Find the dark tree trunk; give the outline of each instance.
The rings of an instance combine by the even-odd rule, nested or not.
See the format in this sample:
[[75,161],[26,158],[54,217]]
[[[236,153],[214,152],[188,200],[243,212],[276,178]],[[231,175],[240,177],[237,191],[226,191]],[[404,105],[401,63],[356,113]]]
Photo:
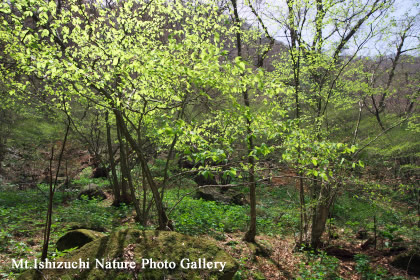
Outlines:
[[136,216],[135,221],[140,222],[143,216],[139,205],[139,201],[136,197],[136,195],[132,179],[131,173],[128,157],[128,145],[127,143],[123,143],[123,140],[120,134],[121,133],[118,133],[119,141],[120,142],[121,166],[122,176],[127,184],[130,191],[131,197],[127,197],[133,204],[136,212]]
[[117,126],[117,135],[119,143],[120,151],[120,160],[121,182],[121,191],[122,189],[121,201],[122,203],[129,204],[132,202],[132,198],[130,196],[128,192],[129,187],[128,184],[128,179],[130,172],[128,165],[127,158],[127,154],[125,150],[125,146],[123,142],[119,128]]
[[56,190],[60,169],[63,158],[65,147],[67,140],[70,128],[70,121],[69,119],[66,129],[62,145],[58,159],[57,167],[54,180],[53,177],[53,173],[52,169],[54,157],[54,146],[52,146],[51,151],[50,163],[49,170],[50,175],[49,190],[49,199],[45,227],[44,226],[43,245],[41,259],[44,260],[47,258],[48,253],[48,249],[50,237],[52,220],[53,208],[53,198]]
[[142,149],[138,143],[134,139],[128,130],[122,112],[118,110],[113,110],[117,120],[117,124],[120,130],[132,148],[133,148],[137,155],[149,186],[152,192],[155,203],[157,210],[159,226],[158,227],[159,230],[172,230],[173,226],[171,222],[168,218],[164,209],[161,197],[158,188],[155,183]]
[[120,188],[116,171],[116,164],[114,159],[114,155],[112,147],[111,128],[109,122],[108,115],[108,111],[105,116],[106,118],[107,141],[108,154],[111,173],[111,180],[110,180],[112,185],[114,196],[114,200],[113,204],[114,206],[118,206],[119,205],[121,201]]
[[311,242],[312,249],[317,249],[321,244],[321,237],[325,230],[326,222],[328,218],[331,205],[332,205],[334,195],[331,194],[330,186],[323,184],[320,189],[319,195],[317,199],[316,204],[312,218]]
[[[248,242],[255,242],[256,230],[256,190],[255,175],[254,173],[255,169],[255,165],[254,158],[251,154],[254,148],[251,125],[252,123],[251,119],[247,116],[247,131],[246,142],[247,146],[249,170],[249,179],[248,181],[250,189],[250,225],[243,239]],[[237,4],[237,0],[231,0],[234,12],[235,23],[240,30],[240,26],[241,27]],[[237,53],[237,57],[242,57],[242,47],[241,34],[239,30],[236,35]],[[248,110],[250,110],[250,104],[248,91],[244,89],[243,93],[243,97],[244,103]]]

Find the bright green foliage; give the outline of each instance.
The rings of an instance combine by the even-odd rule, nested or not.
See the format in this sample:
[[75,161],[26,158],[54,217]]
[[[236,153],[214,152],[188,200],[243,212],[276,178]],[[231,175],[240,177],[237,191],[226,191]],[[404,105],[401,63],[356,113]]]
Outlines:
[[338,275],[338,271],[339,261],[337,258],[329,256],[324,252],[322,252],[319,254],[315,254],[312,252],[305,253],[306,263],[300,263],[299,275],[296,279],[303,280],[311,280],[332,279],[336,280],[341,279]]
[[[185,197],[177,206],[172,213],[170,217],[174,220],[177,230],[180,232],[192,235],[205,234],[213,235],[217,237],[221,234],[246,230],[248,220],[247,214],[249,211],[248,207],[233,205],[228,205],[222,204],[212,201],[197,200],[190,197]],[[257,219],[257,224],[260,231],[269,234],[276,234],[280,229],[273,221],[272,215],[276,215],[277,211],[270,206],[266,208],[267,214],[262,216]],[[178,200],[175,196],[175,191],[170,190],[167,195],[167,201],[169,206],[174,205]],[[181,195],[187,191],[182,190]]]
[[283,160],[290,163],[305,174],[309,176],[314,176],[328,182],[330,179],[339,180],[339,174],[343,175],[343,171],[353,168],[357,165],[363,167],[363,163],[360,161],[352,163],[349,156],[356,151],[356,146],[349,146],[345,144],[319,140],[317,135],[313,134],[310,134],[310,131],[296,127],[287,137],[284,144],[284,151],[282,155]]
[[356,265],[356,271],[361,275],[361,279],[364,280],[373,280],[386,279],[393,280],[406,279],[402,277],[395,277],[389,276],[388,277],[387,272],[384,268],[380,267],[376,268],[373,268],[370,263],[370,257],[366,255],[361,254],[357,254],[355,257]]
[[[259,55],[268,49],[269,32],[262,38],[260,29],[234,26],[230,17],[221,11],[216,1],[117,1],[111,6],[103,2],[70,0],[61,6],[59,2],[38,0],[13,0],[0,3],[0,109],[9,119],[0,121],[0,139],[16,149],[31,141],[30,152],[37,151],[46,139],[56,139],[60,126],[57,113],[61,110],[84,123],[79,126],[81,133],[88,133],[95,116],[97,131],[104,130],[104,116],[109,114],[110,127],[126,128],[120,141],[124,144],[131,135],[147,159],[138,165],[139,155],[131,141],[127,150],[130,164],[137,164],[132,170],[136,196],[141,198],[145,165],[149,170],[157,189],[166,183],[163,204],[177,231],[192,235],[208,234],[221,239],[225,234],[245,230],[249,224],[248,206],[235,206],[194,199],[188,194],[179,202],[180,196],[193,191],[189,174],[240,185],[249,177],[250,170],[254,170],[258,186],[257,224],[259,233],[271,235],[292,233],[310,243],[312,229],[317,228],[321,238],[327,219],[336,226],[347,227],[342,236],[352,235],[363,226],[371,235],[374,229],[386,247],[392,247],[402,235],[418,241],[418,192],[412,180],[419,173],[418,113],[413,109],[409,116],[395,112],[380,115],[385,125],[407,120],[355,156],[359,148],[382,132],[375,118],[366,111],[371,101],[384,95],[398,99],[398,87],[403,88],[405,100],[418,104],[418,73],[389,87],[382,80],[390,73],[388,65],[382,66],[376,58],[357,56],[367,39],[376,34],[392,1],[351,1],[319,0],[287,1],[287,5],[272,3],[269,13],[285,32],[289,45],[268,56],[264,63],[270,71],[255,67],[253,53]],[[29,236],[41,231],[46,202],[45,185],[39,185],[40,192],[31,191],[23,195],[6,190],[0,194],[0,248],[15,258],[29,254],[30,246],[12,239],[18,233]],[[53,242],[63,227],[83,220],[82,226],[106,230],[115,229],[132,214],[131,206],[123,204],[117,209],[107,207],[101,202],[85,199],[70,201],[68,206],[60,206],[60,201],[75,195],[58,193],[54,199]],[[317,255],[308,253],[300,266],[299,279],[337,279],[338,260],[323,253]],[[365,184],[364,167],[369,163],[394,173],[398,183],[394,186],[375,183]],[[368,258],[358,255],[356,269],[364,279],[386,278],[385,274],[370,267]],[[261,186],[275,175],[283,176],[284,166],[295,177],[296,186]],[[231,58],[237,32],[241,35],[243,46],[249,56]],[[105,188],[110,182],[87,179],[92,170],[87,169],[73,185],[93,183]],[[198,168],[179,175],[177,163],[182,157]],[[248,258],[244,257],[237,277],[260,278],[260,274],[245,271]],[[16,116],[20,118],[10,134],[3,124],[10,125]],[[416,58],[406,54],[406,63],[414,69]],[[152,224],[156,216],[152,205],[148,216]],[[47,109],[48,116],[37,114],[38,109]],[[249,96],[250,106],[244,104],[244,92]],[[147,191],[145,205],[152,199],[152,193]],[[371,72],[377,62],[380,74]],[[88,107],[90,116],[80,118]],[[244,184],[241,191],[249,191],[249,184]],[[256,163],[254,167],[246,161],[250,158]],[[363,111],[356,120],[358,107]],[[112,131],[113,141],[117,132]]]
[[[237,75],[244,70],[242,62],[232,66],[223,63],[224,55],[219,34],[229,34],[229,30],[223,25],[224,16],[218,16],[215,5],[201,5],[189,3],[157,1],[147,2],[126,1],[118,3],[115,8],[100,7],[100,3],[80,4],[76,1],[69,1],[68,8],[57,10],[55,2],[36,1],[32,3],[21,1],[16,3],[20,12],[11,17],[14,24],[8,23],[2,27],[1,32],[6,43],[5,53],[17,63],[17,70],[27,75],[33,75],[43,80],[43,94],[49,94],[59,107],[68,106],[69,97],[82,102],[93,102],[99,108],[103,107],[109,110],[119,109],[131,124],[142,127],[142,132],[147,133],[149,138],[162,144],[168,144],[175,135],[180,136],[195,128],[180,119],[173,122],[189,102],[201,96],[207,97],[206,89],[215,88],[223,92],[231,87],[238,92],[241,85],[233,85],[234,80],[229,78],[231,73]],[[8,72],[11,83],[23,93],[29,83],[26,79],[12,80],[15,76],[13,72]],[[38,28],[31,28],[23,24],[34,12],[38,12],[39,20],[33,23]],[[9,5],[2,3],[3,11],[10,14]],[[215,35],[209,36],[209,29]],[[98,12],[92,13],[92,8]],[[17,90],[11,90],[11,95]]]
[[209,201],[197,200],[189,198],[185,198],[175,210],[173,213],[173,217],[175,221],[178,231],[189,234],[200,234],[209,233],[209,231],[228,232],[242,231],[246,229],[246,224],[248,219],[246,214],[247,212],[246,208],[239,206],[221,205],[215,202]]

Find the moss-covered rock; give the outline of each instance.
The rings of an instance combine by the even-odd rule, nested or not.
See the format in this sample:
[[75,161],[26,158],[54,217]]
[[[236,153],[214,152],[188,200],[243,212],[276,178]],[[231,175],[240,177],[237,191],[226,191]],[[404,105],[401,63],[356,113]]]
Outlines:
[[244,205],[247,203],[245,195],[237,190],[232,188],[224,187],[213,186],[211,187],[207,187],[203,189],[198,189],[195,196],[196,200],[201,198],[208,201],[215,201],[220,202],[225,204]]
[[88,185],[82,189],[78,195],[78,199],[80,199],[83,197],[87,197],[89,200],[94,199],[103,200],[107,198],[106,194],[95,184],[90,184]]
[[[236,261],[213,242],[206,239],[188,236],[173,232],[156,231],[122,230],[105,237],[95,240],[55,261],[55,265],[59,262],[76,262],[77,269],[49,269],[41,271],[46,279],[201,279],[221,279],[225,280],[232,279],[238,268]],[[33,268],[21,275],[19,279],[34,279],[36,272]],[[89,263],[89,268],[81,268],[80,261]],[[118,266],[128,267],[122,269],[114,268]],[[170,268],[172,261],[176,265]],[[155,263],[154,269],[151,261]],[[213,267],[209,267],[210,262]]]
[[79,248],[88,243],[92,241],[105,236],[104,234],[99,232],[87,229],[76,229],[78,230],[73,230],[68,232],[59,239],[56,244],[57,250],[62,251],[76,247]]

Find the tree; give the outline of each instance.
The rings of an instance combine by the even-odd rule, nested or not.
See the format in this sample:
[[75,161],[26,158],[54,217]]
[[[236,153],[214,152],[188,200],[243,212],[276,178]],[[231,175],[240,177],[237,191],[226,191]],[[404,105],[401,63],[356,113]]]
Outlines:
[[[52,96],[63,94],[74,102],[86,100],[114,115],[119,133],[135,152],[146,180],[152,192],[158,215],[159,229],[167,229],[173,227],[166,215],[157,185],[152,175],[143,145],[146,139],[152,139],[160,145],[164,146],[168,136],[173,139],[173,134],[161,134],[156,139],[156,127],[161,127],[177,118],[188,96],[206,94],[202,89],[215,87],[223,80],[219,60],[223,58],[221,42],[218,35],[227,29],[221,23],[224,16],[218,14],[216,5],[198,5],[179,2],[168,3],[164,1],[143,2],[129,1],[120,2],[111,7],[96,3],[72,1],[61,3],[38,1],[31,3],[22,0],[11,3],[2,3],[2,16],[9,22],[1,27],[1,34],[6,46],[7,53],[14,61],[18,70],[28,76],[34,76],[45,84],[43,92]],[[23,92],[28,85],[29,81],[15,79],[13,84]],[[216,33],[209,37],[209,29]],[[9,77],[14,78],[12,73],[8,72]]]
[[[393,84],[398,84],[397,96],[401,97],[405,94],[406,100],[402,115],[411,113],[415,103],[415,96],[418,95],[418,90],[412,86],[416,81],[416,76],[407,69],[406,71],[397,69],[404,65],[409,68],[411,64],[416,64],[415,59],[405,54],[419,49],[419,44],[409,39],[415,38],[416,27],[420,15],[411,16],[404,14],[405,19],[400,21],[392,20],[393,31],[391,44],[394,49],[391,54],[385,54],[380,51],[375,61],[370,66],[366,74],[368,78],[370,90],[373,92],[363,100],[365,107],[370,113],[374,115],[383,132],[386,128],[379,114],[383,113],[388,99],[392,96],[396,88]],[[398,77],[402,81],[398,81]],[[404,71],[406,73],[399,73]]]
[[[297,169],[299,173],[301,216],[301,230],[300,243],[310,228],[311,232],[305,243],[309,243],[315,248],[319,246],[320,240],[334,195],[331,191],[331,175],[323,172],[308,172],[311,177],[310,181],[311,207],[307,210],[303,176],[307,173],[306,169],[307,153],[314,159],[321,159],[332,164],[331,158],[338,158],[341,152],[337,150],[328,155],[322,155],[322,149],[313,147],[307,150],[306,139],[325,145],[336,145],[325,140],[328,135],[328,125],[327,112],[329,107],[350,104],[353,100],[344,94],[348,79],[352,74],[351,63],[369,39],[377,33],[377,23],[382,19],[392,3],[378,0],[366,1],[359,3],[348,1],[295,1],[289,0],[277,5],[271,5],[264,15],[267,20],[278,24],[280,30],[284,33],[288,46],[287,52],[283,54],[275,65],[275,71],[270,74],[270,79],[277,82],[278,95],[286,106],[293,106],[294,110],[293,115],[297,122],[296,128],[298,132],[290,143],[297,146],[296,157]],[[308,136],[315,135],[315,139]],[[286,151],[290,149],[286,146]]]
[[43,260],[47,259],[48,253],[48,249],[51,231],[52,220],[53,210],[53,203],[54,195],[58,187],[58,177],[60,173],[60,170],[62,163],[70,128],[70,119],[67,124],[66,129],[60,150],[57,160],[57,165],[55,169],[56,173],[53,177],[54,148],[54,145],[52,145],[49,165],[49,185],[48,204],[47,215],[45,223],[43,239],[43,243],[41,259]]

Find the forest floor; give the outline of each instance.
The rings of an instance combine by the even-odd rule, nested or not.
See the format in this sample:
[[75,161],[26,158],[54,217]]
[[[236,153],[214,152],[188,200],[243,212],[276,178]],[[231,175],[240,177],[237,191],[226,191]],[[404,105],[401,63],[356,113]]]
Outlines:
[[[247,226],[247,206],[222,205],[214,202],[199,200],[186,196],[177,206],[170,216],[179,232],[213,240],[235,258],[240,265],[234,279],[418,279],[390,265],[393,255],[391,248],[385,246],[387,239],[379,240],[377,249],[370,247],[364,250],[360,246],[367,241],[355,238],[359,225],[352,224],[345,226],[338,224],[330,224],[326,235],[325,242],[329,249],[324,253],[318,254],[297,250],[295,237],[298,218],[293,187],[289,188],[271,187],[261,192],[258,204],[258,226],[260,230],[256,245],[246,243],[242,239]],[[0,278],[13,279],[23,271],[11,268],[11,259],[26,259],[31,261],[40,256],[45,215],[47,206],[46,191],[48,186],[42,185],[37,189],[14,191],[11,186],[0,189]],[[112,196],[107,192],[108,198],[104,201],[76,199],[77,194],[76,190],[72,192],[56,192],[49,254],[53,257],[62,255],[55,251],[55,242],[68,230],[76,227],[89,228],[107,233],[120,229],[129,228],[146,229],[134,222],[134,212],[131,206],[123,205],[117,208],[111,206]],[[167,190],[166,199],[168,206],[174,206],[183,195],[189,193],[191,189],[174,189]],[[95,180],[95,184],[106,188],[107,181]],[[83,180],[75,184],[86,184]]]

